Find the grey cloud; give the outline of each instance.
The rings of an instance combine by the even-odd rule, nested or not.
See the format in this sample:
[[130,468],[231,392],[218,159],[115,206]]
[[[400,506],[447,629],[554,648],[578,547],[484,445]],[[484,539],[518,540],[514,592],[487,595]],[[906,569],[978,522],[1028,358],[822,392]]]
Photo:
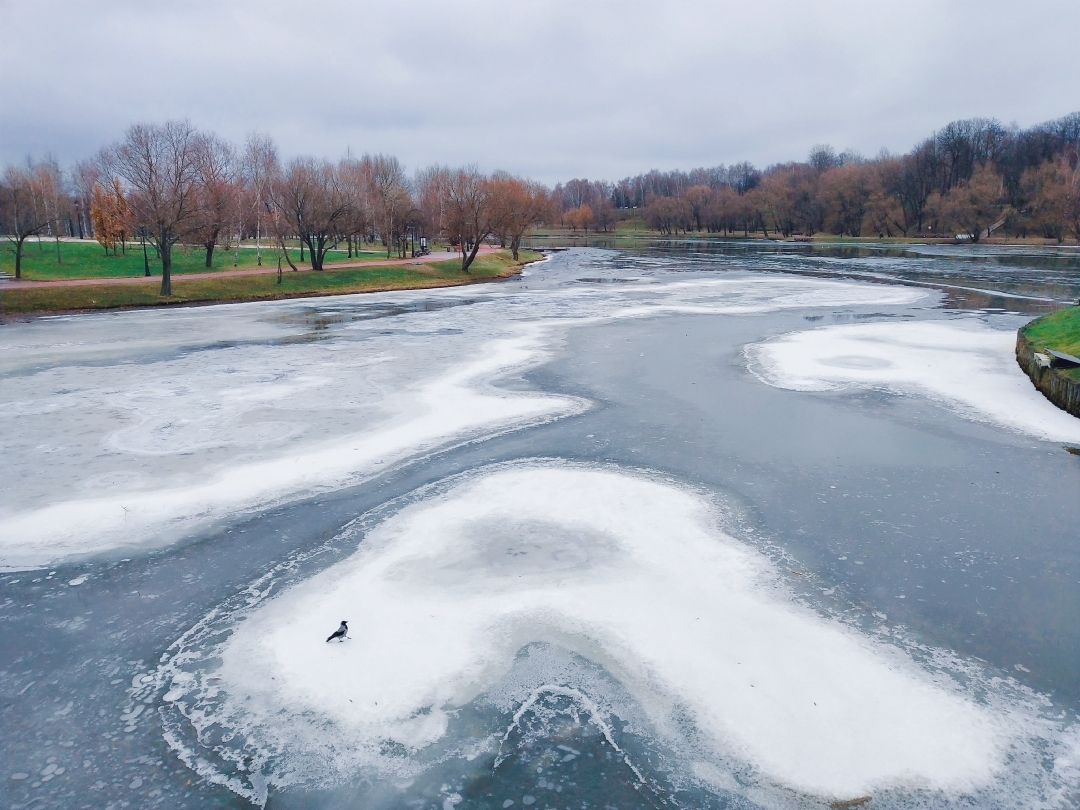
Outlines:
[[413,167],[434,162],[478,164],[525,173],[550,182],[572,176],[616,178],[641,171],[750,160],[760,165],[804,157],[811,143],[824,142],[874,155],[882,146],[901,152],[952,119],[984,115],[1026,126],[1079,109],[1074,46],[1080,39],[1080,4],[1073,2],[838,2],[676,3],[322,2],[7,2],[0,5],[7,45],[0,53],[0,158],[6,161],[51,151],[65,162],[87,156],[136,121],[182,117],[237,141],[252,130],[271,132],[285,153],[391,152]]

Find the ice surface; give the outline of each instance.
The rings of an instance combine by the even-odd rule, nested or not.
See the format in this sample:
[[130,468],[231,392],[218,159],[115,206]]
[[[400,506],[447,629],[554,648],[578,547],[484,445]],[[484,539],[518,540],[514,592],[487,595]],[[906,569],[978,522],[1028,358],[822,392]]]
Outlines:
[[851,387],[879,388],[898,393],[928,396],[970,418],[1003,426],[1038,438],[1066,442],[1080,442],[1080,420],[1055,407],[1034,386],[1015,361],[1015,332],[993,329],[977,319],[968,318],[948,321],[913,321],[831,326],[788,334],[774,340],[750,346],[745,350],[752,368],[762,379],[778,387],[807,391],[820,391]]
[[452,444],[579,412],[587,404],[573,398],[500,390],[490,383],[536,365],[557,348],[567,328],[600,320],[690,313],[743,314],[806,307],[909,304],[926,294],[906,288],[773,276],[742,276],[492,293],[478,301],[473,290],[428,291],[283,302],[61,318],[6,325],[1,335],[5,385],[0,386],[0,413],[7,427],[0,441],[8,484],[0,493],[0,569],[20,570],[122,548],[161,546],[245,511],[355,483],[397,462]]
[[[390,767],[394,759],[383,754],[389,744],[420,752],[447,734],[449,713],[492,686],[510,669],[517,651],[531,642],[557,643],[603,665],[640,701],[656,730],[689,749],[697,772],[731,762],[749,764],[758,781],[828,798],[851,798],[882,789],[978,791],[1003,774],[1013,734],[1003,719],[891,648],[793,603],[778,588],[766,558],[718,530],[708,499],[680,486],[620,470],[549,463],[527,463],[481,471],[399,512],[371,532],[355,555],[255,608],[220,649],[220,667],[196,680],[183,673],[174,683],[169,699],[210,687],[222,702],[212,717],[197,711],[194,723],[217,723],[274,753],[283,771],[352,774],[359,766]],[[323,641],[342,618],[349,620],[350,638],[344,643]]]
[[[98,551],[167,530],[174,536],[192,529],[190,517],[205,519],[301,492],[311,492],[357,480],[357,475],[443,443],[453,437],[466,437],[480,429],[489,432],[580,411],[584,404],[572,398],[534,394],[495,392],[476,385],[535,357],[537,337],[535,329],[516,338],[490,343],[484,356],[453,369],[411,390],[395,392],[397,401],[382,404],[397,413],[371,430],[326,441],[282,457],[228,466],[197,482],[165,488],[128,488],[125,493],[63,501],[3,520],[0,551],[8,568],[41,566],[52,560]],[[115,442],[122,442],[123,432],[113,436]],[[139,451],[154,454],[157,446]]]

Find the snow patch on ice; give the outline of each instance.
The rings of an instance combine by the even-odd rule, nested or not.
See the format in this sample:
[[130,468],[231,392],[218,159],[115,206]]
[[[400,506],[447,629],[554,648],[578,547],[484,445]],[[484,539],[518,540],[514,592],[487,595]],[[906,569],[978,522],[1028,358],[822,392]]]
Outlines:
[[[327,299],[315,307],[309,302],[281,302],[164,313],[132,312],[13,325],[2,333],[13,376],[0,390],[0,413],[11,427],[4,460],[15,484],[0,500],[0,569],[21,570],[127,547],[159,546],[203,530],[238,513],[353,484],[394,464],[441,448],[579,412],[587,405],[572,398],[491,388],[491,380],[539,363],[570,327],[607,320],[683,314],[748,314],[801,307],[910,304],[926,293],[908,288],[775,276],[632,283],[600,291],[572,287],[534,292],[501,288],[480,302],[466,298],[477,293],[458,289]],[[444,304],[469,300],[468,306],[448,306],[376,320],[360,317],[367,307],[403,307],[434,299]],[[316,315],[336,324],[312,342],[302,332]]]
[[994,329],[974,319],[943,321],[891,322],[833,326],[791,333],[773,340],[748,346],[745,351],[751,368],[761,380],[778,387],[802,391],[824,391],[852,387],[877,388],[897,393],[927,396],[942,403],[968,418],[991,423],[1043,439],[1068,442],[1080,442],[1080,420],[1055,407],[1036,389],[1014,360],[1015,332]]
[[0,557],[9,571],[39,567],[56,560],[103,551],[156,533],[157,542],[175,538],[231,512],[266,505],[301,492],[315,492],[358,482],[381,466],[480,433],[488,434],[579,412],[588,405],[578,398],[500,391],[484,385],[488,380],[534,361],[541,355],[542,329],[531,327],[522,329],[519,336],[491,343],[482,357],[469,361],[411,390],[396,392],[389,404],[398,415],[368,431],[357,432],[285,457],[226,467],[202,482],[185,486],[144,490],[61,502],[0,520]]
[[[848,799],[883,791],[992,795],[1008,780],[1039,779],[1024,771],[1024,732],[1013,719],[963,693],[946,676],[932,675],[901,652],[795,604],[783,595],[767,559],[718,530],[708,500],[690,490],[617,470],[550,463],[511,465],[468,476],[448,490],[407,507],[371,531],[355,555],[254,608],[209,658],[217,668],[200,674],[203,692],[180,703],[197,726],[232,729],[273,766],[265,777],[279,786],[308,778],[348,779],[362,768],[393,771],[402,760],[385,754],[387,744],[415,753],[444,740],[452,711],[498,685],[523,646],[540,641],[560,646],[601,664],[639,700],[652,727],[683,753],[693,774],[728,773],[734,762],[760,786],[771,785],[828,798]],[[323,640],[342,617],[349,619],[351,643],[326,645]],[[543,683],[594,698],[592,685],[569,681]]]

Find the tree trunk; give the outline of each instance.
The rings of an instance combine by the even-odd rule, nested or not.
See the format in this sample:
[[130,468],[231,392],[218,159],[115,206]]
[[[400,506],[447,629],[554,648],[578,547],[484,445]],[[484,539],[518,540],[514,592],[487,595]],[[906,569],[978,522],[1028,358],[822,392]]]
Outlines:
[[208,269],[212,268],[213,255],[216,244],[216,238],[211,238],[205,242],[206,253],[205,262],[205,267]]
[[281,258],[282,257],[278,256],[277,261],[277,280],[276,282],[279,286],[282,282],[282,269]]
[[55,237],[56,248],[57,256],[57,261],[58,265],[62,264],[62,260],[61,255],[59,234],[57,233]]
[[481,242],[478,238],[468,253],[463,250],[462,271],[466,273],[469,273],[469,268],[473,262],[478,252]]
[[514,262],[519,261],[519,252],[521,237],[521,235],[517,234],[512,237],[510,246]]
[[[314,271],[323,271],[323,260],[325,252],[322,240],[311,239],[310,237],[306,240],[310,254],[312,269]],[[318,248],[315,246],[318,242]]]
[[162,279],[160,291],[160,296],[171,296],[171,244],[168,232],[163,228],[159,238],[159,252],[161,257],[162,267]]
[[21,263],[22,259],[24,243],[26,236],[16,238],[15,243],[16,247],[15,252],[15,279],[22,279],[21,270]]
[[300,240],[300,262],[303,263],[305,258],[304,255],[304,240],[301,235]]
[[148,254],[147,252],[145,235],[143,235],[142,240],[142,245],[144,257],[144,274],[147,278],[151,276],[148,259]]
[[285,244],[284,238],[279,238],[281,249],[284,254],[286,260],[290,267],[295,273],[299,269],[294,265],[288,252],[287,248]]

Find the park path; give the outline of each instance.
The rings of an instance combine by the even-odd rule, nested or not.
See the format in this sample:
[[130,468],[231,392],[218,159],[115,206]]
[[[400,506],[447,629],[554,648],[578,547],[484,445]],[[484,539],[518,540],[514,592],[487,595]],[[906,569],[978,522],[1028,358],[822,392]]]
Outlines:
[[[0,280],[1,289],[14,289],[112,284],[149,283],[160,283],[160,269],[157,274],[149,277],[145,276],[44,280],[40,281],[24,279],[16,280],[9,278]],[[453,251],[442,251],[415,258],[333,263],[324,267],[325,271],[352,268],[405,265],[443,261],[461,258],[461,253]],[[174,273],[170,278],[173,282],[194,279],[208,279],[241,276],[277,274],[277,267],[265,267],[193,273]],[[497,247],[485,244],[480,247],[480,253],[487,253],[495,251]],[[310,265],[297,265],[301,272],[312,272]],[[286,265],[282,270],[286,273],[292,273],[291,269]]]

